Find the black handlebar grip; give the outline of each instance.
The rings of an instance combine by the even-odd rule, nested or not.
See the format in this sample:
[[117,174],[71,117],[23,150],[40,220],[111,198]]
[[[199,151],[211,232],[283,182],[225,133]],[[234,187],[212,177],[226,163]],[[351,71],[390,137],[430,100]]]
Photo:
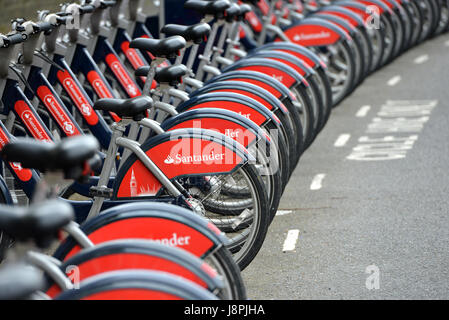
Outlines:
[[85,5],[87,6],[83,6],[79,8],[79,10],[80,14],[93,13],[91,12],[95,11],[95,6],[91,5]]
[[104,0],[106,1],[101,1],[101,8],[104,9],[110,7],[112,7],[116,5],[116,1],[114,0]]
[[49,22],[39,22],[38,24],[37,22],[38,32],[42,32],[47,33],[54,29],[54,25]]
[[23,42],[27,39],[27,36],[24,34],[18,33],[16,34],[7,36],[7,39],[5,39],[6,45],[9,46],[22,43]]
[[56,16],[62,17],[66,17],[72,14],[68,12],[59,12],[54,14],[58,15]]
[[247,4],[241,4],[240,7],[240,13],[237,17],[238,22],[239,21],[241,21],[245,18],[246,14],[252,11],[252,8]]
[[244,3],[249,3],[253,5],[257,5],[258,4],[260,0],[240,0]]
[[71,17],[67,16],[60,16],[58,15],[57,19],[57,23],[63,25],[65,25],[67,22]]

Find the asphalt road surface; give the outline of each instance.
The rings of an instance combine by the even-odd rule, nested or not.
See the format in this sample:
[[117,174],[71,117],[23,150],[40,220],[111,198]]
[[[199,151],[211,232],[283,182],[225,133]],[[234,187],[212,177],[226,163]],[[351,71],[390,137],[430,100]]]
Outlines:
[[254,261],[243,273],[250,299],[449,299],[449,47],[449,35],[443,35],[408,51],[389,65],[373,74],[335,109],[328,124],[311,147],[303,156],[284,193],[278,214],[271,226],[263,247]]

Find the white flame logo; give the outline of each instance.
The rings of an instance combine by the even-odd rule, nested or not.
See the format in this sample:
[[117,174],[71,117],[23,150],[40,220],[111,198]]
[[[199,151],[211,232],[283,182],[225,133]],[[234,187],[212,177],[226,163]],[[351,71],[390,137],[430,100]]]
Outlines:
[[13,168],[19,171],[21,171],[23,169],[20,163],[18,162],[12,162],[11,165]]
[[169,164],[173,164],[175,160],[169,155],[168,155],[166,159],[165,161],[164,159],[164,163]]

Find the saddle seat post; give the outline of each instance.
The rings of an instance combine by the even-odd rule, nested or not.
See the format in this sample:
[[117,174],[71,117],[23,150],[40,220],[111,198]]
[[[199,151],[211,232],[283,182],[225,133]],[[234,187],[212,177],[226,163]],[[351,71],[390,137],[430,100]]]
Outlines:
[[126,130],[126,125],[131,123],[131,119],[123,119],[119,122],[113,123],[111,127],[112,131],[112,135],[110,144],[106,154],[106,157],[99,178],[98,183],[96,187],[91,187],[90,191],[95,193],[93,204],[88,214],[88,218],[94,217],[98,215],[100,211],[106,196],[111,196],[112,190],[108,188],[108,184],[112,173],[115,168],[115,162],[118,150],[117,139],[122,138]]
[[209,37],[209,38],[206,44],[206,46],[202,54],[201,54],[197,57],[201,60],[196,74],[196,79],[198,80],[202,80],[204,76],[205,73],[204,68],[205,66],[210,64],[211,58],[213,51],[213,45],[215,41],[219,29],[225,22],[224,20],[218,19],[217,19],[215,23],[214,22]]
[[275,10],[275,7],[277,2],[275,1],[270,1],[270,4],[269,9],[267,15],[263,16],[262,19],[264,23],[263,24],[261,32],[259,36],[258,43],[259,46],[263,45],[265,43],[268,29],[268,26],[271,25],[271,18]]
[[[151,63],[150,66],[144,86],[143,91],[143,95],[149,96],[152,97],[152,93],[151,89],[155,75],[156,75],[156,68],[165,61],[165,58],[160,58],[156,57]],[[149,119],[155,119],[156,115],[156,109],[152,108],[150,111],[149,115]],[[148,134],[147,130],[145,129],[143,130],[146,131],[141,134]]]
[[[193,70],[193,66],[198,55],[198,51],[200,46],[200,44],[194,44],[191,48],[186,64],[186,67],[191,71],[191,75],[194,76]],[[211,15],[207,15],[200,21],[203,23],[210,23],[214,18],[215,17]],[[207,40],[206,45],[207,46],[209,42],[212,42],[211,46],[212,45],[214,41],[215,37],[212,38],[210,33],[209,36]]]

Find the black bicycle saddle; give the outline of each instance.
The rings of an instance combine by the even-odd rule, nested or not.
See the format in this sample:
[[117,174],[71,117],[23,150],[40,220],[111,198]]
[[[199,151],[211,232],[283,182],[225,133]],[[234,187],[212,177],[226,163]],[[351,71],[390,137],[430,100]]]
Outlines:
[[20,163],[22,167],[27,168],[36,169],[43,172],[52,171],[64,171],[67,179],[78,179],[84,169],[86,169],[86,165],[90,165],[90,160],[95,159],[99,146],[98,141],[92,136],[85,135],[67,138],[57,143],[51,143],[28,138],[18,138],[5,145],[1,151],[1,155],[4,160],[8,162],[16,162]]
[[240,13],[237,18],[240,22],[241,21],[245,18],[246,14],[252,11],[252,9],[250,5],[245,4],[241,4],[240,7]]
[[225,11],[225,18],[227,22],[232,22],[237,19],[241,12],[240,10],[240,6],[234,3]]
[[165,35],[170,36],[175,36],[177,35],[183,37],[187,41],[191,41],[196,44],[200,44],[207,39],[210,33],[211,29],[210,25],[206,23],[200,23],[195,25],[187,26],[175,24],[169,24],[165,26],[161,29],[161,33],[167,34]]
[[74,211],[72,206],[65,201],[57,200],[50,200],[40,203],[34,204],[29,207],[22,207],[3,205],[0,206],[0,229],[17,240],[22,241],[34,240],[38,246],[45,247],[49,245],[51,240],[57,237],[59,231],[74,219]]
[[27,299],[35,292],[43,289],[45,285],[44,277],[42,275],[40,271],[32,267],[21,264],[13,264],[5,267],[0,270],[0,300],[22,300]]
[[142,120],[146,115],[146,111],[153,106],[153,101],[150,97],[146,96],[139,96],[139,97],[127,99],[118,99],[108,98],[97,100],[94,104],[93,108],[96,110],[100,110],[112,112],[116,113],[120,117],[132,118],[136,121]]
[[256,6],[259,2],[261,0],[241,0],[241,2],[246,3],[252,4],[252,5]]
[[175,86],[182,82],[182,78],[188,74],[189,73],[187,67],[183,65],[174,65],[176,66],[171,66],[159,69],[157,71],[154,79],[159,83],[167,84],[171,86]]
[[213,15],[216,19],[221,19],[225,17],[225,12],[232,4],[227,0],[208,1],[198,0],[188,0],[184,5],[185,8],[193,10],[203,15]]
[[158,39],[138,38],[131,41],[130,46],[131,48],[135,48],[141,50],[150,52],[154,56],[160,58],[175,59],[179,54],[181,49],[186,48],[186,41],[183,37],[179,36],[174,36],[164,39]]

